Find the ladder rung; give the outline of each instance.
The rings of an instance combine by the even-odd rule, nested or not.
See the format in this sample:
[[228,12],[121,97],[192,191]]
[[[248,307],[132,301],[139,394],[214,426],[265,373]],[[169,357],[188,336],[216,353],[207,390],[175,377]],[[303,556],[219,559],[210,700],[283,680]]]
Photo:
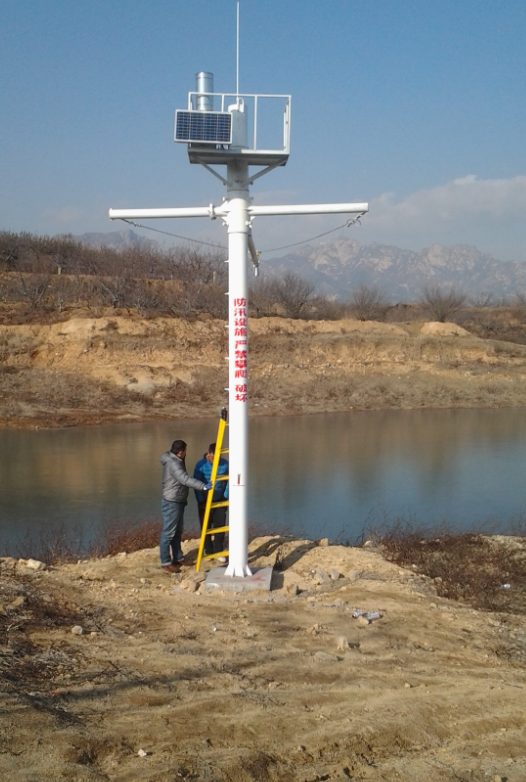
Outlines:
[[221,449],[220,452],[221,454],[225,453],[229,453],[229,449],[228,448],[226,449]]
[[229,477],[228,475],[224,476],[217,476],[215,480],[216,482],[219,481],[228,481]]
[[206,535],[213,535],[221,532],[225,532],[229,530],[229,526],[228,525],[223,527],[218,528],[210,529],[207,530]]
[[203,556],[202,559],[209,560],[219,557],[224,556],[222,557],[227,556],[229,555],[229,551],[223,551],[221,552]]
[[229,507],[229,502],[228,500],[226,501],[218,502],[214,502],[211,504],[211,508]]

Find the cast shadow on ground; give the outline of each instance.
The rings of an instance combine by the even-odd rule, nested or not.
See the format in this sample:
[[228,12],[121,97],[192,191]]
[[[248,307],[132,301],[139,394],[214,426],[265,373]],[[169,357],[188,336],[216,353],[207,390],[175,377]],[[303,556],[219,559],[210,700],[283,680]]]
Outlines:
[[[281,571],[285,571],[297,563],[304,555],[317,546],[316,541],[306,541],[301,539],[287,538],[276,538],[263,543],[256,549],[249,554],[249,563],[253,563],[258,557],[270,557],[274,554],[276,554],[274,566],[275,570]],[[288,544],[297,542],[296,547],[285,556],[281,558],[279,550],[285,541]]]

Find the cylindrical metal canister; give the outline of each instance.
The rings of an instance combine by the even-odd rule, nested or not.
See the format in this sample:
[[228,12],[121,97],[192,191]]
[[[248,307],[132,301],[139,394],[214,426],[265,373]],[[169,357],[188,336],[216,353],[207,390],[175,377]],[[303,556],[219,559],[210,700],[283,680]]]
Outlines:
[[201,71],[196,74],[196,92],[203,94],[197,96],[197,110],[204,111],[213,111],[213,98],[208,93],[213,93],[213,74],[210,72]]

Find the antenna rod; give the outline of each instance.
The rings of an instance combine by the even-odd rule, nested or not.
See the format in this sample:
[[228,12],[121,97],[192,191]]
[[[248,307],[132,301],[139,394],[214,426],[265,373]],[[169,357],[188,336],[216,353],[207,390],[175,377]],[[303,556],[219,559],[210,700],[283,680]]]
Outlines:
[[240,4],[241,3],[237,2],[237,48],[236,71],[236,98],[240,97],[239,96],[239,24]]

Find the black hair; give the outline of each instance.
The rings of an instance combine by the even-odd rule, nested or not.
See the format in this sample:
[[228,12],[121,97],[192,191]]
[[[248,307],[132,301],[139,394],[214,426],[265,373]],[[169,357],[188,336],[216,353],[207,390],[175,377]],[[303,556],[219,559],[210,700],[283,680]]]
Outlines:
[[214,442],[209,445],[208,452],[209,453],[215,454],[216,447],[216,443]]
[[179,440],[174,440],[170,449],[172,453],[176,455],[180,452],[186,450],[187,446],[187,442],[177,439]]

